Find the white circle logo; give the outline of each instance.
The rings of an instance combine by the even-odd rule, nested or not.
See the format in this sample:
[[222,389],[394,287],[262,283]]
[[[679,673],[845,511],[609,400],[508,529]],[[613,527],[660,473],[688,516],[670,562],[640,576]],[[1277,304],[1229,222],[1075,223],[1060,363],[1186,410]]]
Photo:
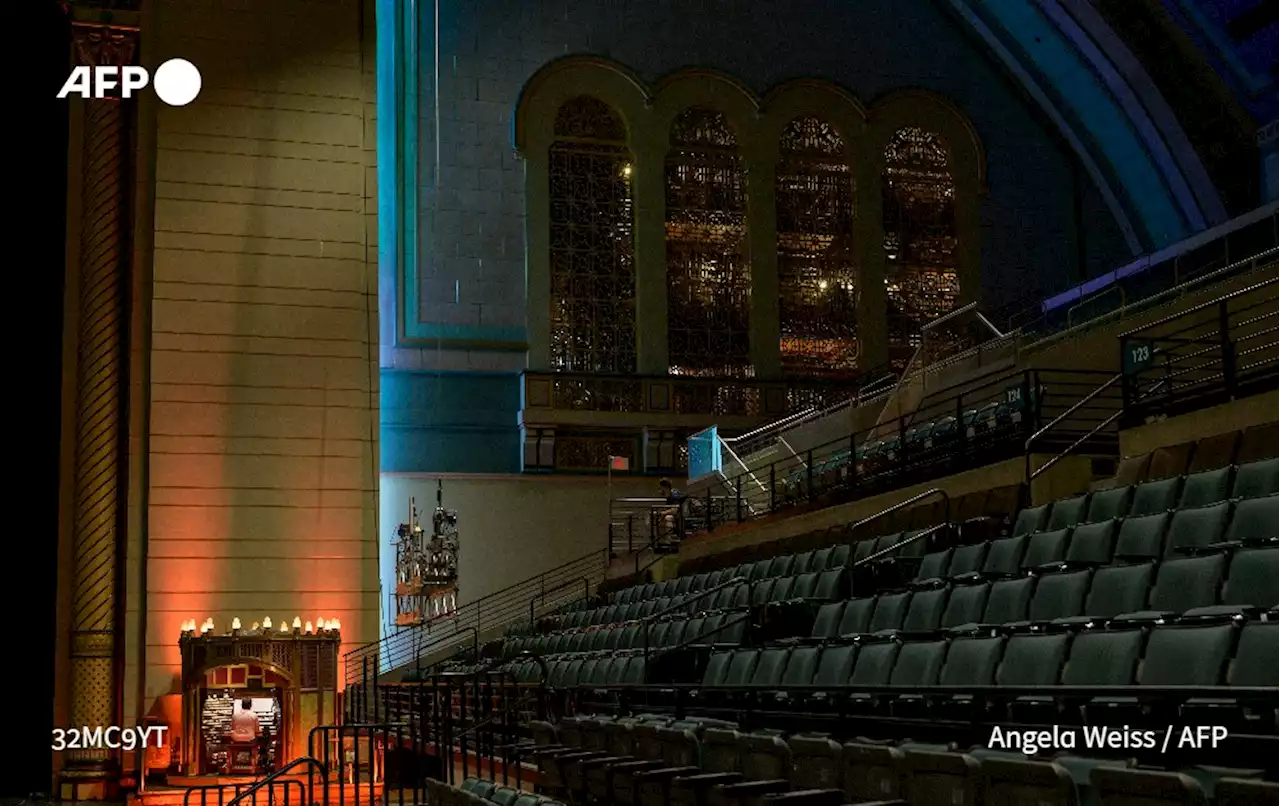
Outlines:
[[153,78],[153,88],[159,98],[168,105],[178,107],[184,106],[192,102],[198,95],[202,86],[201,74],[194,64],[184,59],[176,58],[165,62],[158,67]]

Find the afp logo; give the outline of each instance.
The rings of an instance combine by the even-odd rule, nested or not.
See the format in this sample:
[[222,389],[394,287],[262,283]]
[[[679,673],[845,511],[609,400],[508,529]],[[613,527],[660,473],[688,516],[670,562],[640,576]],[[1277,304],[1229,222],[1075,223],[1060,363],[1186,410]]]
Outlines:
[[128,99],[151,83],[157,96],[166,104],[177,107],[189,105],[198,95],[202,86],[201,74],[194,64],[183,59],[172,59],[165,62],[155,71],[154,80],[150,78],[146,69],[139,66],[79,66],[75,68],[56,96],[61,100],[73,95],[88,99],[101,99],[109,96],[110,92],[118,89],[120,97]]

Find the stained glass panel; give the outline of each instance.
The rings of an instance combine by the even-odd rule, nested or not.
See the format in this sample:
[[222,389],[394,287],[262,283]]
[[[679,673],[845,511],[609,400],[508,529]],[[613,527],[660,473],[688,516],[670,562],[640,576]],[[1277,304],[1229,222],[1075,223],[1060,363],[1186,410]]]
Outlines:
[[955,187],[945,143],[935,134],[912,126],[896,131],[885,150],[885,170],[882,179],[883,217],[889,353],[891,363],[897,370],[905,366],[920,345],[923,325],[954,309],[960,292],[957,271],[957,233],[954,204]]
[[593,98],[583,97],[568,101],[556,114],[556,137],[549,154],[551,314],[550,366],[558,372],[629,373],[635,372],[635,276],[633,235],[632,162],[621,121],[608,106]]
[[794,120],[783,133],[775,181],[781,360],[784,372],[791,377],[836,377],[852,375],[858,359],[857,324],[858,281],[853,246],[854,185],[851,169],[845,159],[843,138],[830,124],[809,115]]
[[670,135],[671,148],[665,164],[669,373],[679,375],[749,377],[754,373],[750,358],[751,273],[746,253],[746,196],[745,173],[736,138],[723,113],[695,106],[682,113],[673,123]]

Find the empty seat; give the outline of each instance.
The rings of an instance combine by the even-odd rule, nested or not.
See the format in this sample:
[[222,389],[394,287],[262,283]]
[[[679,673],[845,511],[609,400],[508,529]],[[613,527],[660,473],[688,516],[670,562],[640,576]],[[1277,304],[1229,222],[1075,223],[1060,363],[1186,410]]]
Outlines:
[[1021,563],[1023,569],[1035,569],[1060,564],[1066,559],[1069,543],[1072,539],[1072,529],[1068,527],[1051,531],[1046,531],[1033,535],[1028,538],[1026,550]]
[[1093,572],[1089,569],[1072,572],[1048,574],[1041,577],[1037,583],[1028,610],[1028,621],[1035,623],[1051,622],[1058,619],[1073,618],[1082,615]]
[[1148,562],[1134,565],[1102,567],[1095,572],[1085,604],[1083,616],[1094,619],[1110,619],[1121,614],[1139,611],[1145,608],[1156,564]]
[[1098,522],[1078,525],[1073,531],[1065,558],[1066,564],[1079,565],[1104,565],[1110,563],[1114,554],[1119,522],[1116,518]]
[[1129,514],[1132,502],[1133,488],[1129,485],[1093,493],[1090,499],[1086,520],[1091,523],[1095,523],[1123,517]]
[[1011,576],[1019,573],[1021,561],[1029,538],[1025,535],[990,541],[986,558],[981,569],[981,575],[990,577]]
[[1280,678],[1277,671],[1280,666],[1280,642],[1277,635],[1280,631],[1280,622],[1271,621],[1267,622],[1251,622],[1245,625],[1241,631],[1234,658],[1227,674],[1227,685],[1245,687],[1276,687]]
[[1033,594],[1035,579],[1030,577],[999,581],[992,585],[983,618],[983,623],[995,625],[1022,622],[1026,620],[1028,607]]
[[1149,606],[1151,611],[1181,613],[1192,609],[1216,605],[1226,565],[1226,557],[1220,553],[1206,556],[1165,560],[1161,565],[1151,592]]
[[1146,479],[1150,467],[1152,456],[1149,452],[1138,456],[1122,458],[1118,465],[1115,477],[1115,487],[1130,487]]
[[1115,548],[1114,555],[1117,560],[1154,559],[1164,556],[1165,536],[1170,516],[1166,511],[1156,514],[1126,518],[1120,526]]
[[868,644],[859,648],[848,683],[852,686],[878,686],[887,684],[892,673],[899,649],[902,645],[895,641]]
[[839,646],[829,646],[822,648],[812,680],[812,686],[820,688],[841,688],[846,685],[852,672],[858,647],[858,645],[851,644]]
[[904,633],[913,633],[932,632],[939,628],[949,592],[948,588],[938,588],[929,590],[918,591],[913,594],[901,628]]
[[1019,512],[1014,523],[1012,535],[1017,537],[1034,533],[1043,529],[1048,519],[1050,507],[1048,504],[1035,507],[1028,507]]
[[979,544],[960,546],[955,548],[952,553],[951,559],[946,575],[951,578],[957,578],[978,572],[984,563],[989,543],[977,543]]
[[1273,458],[1242,465],[1237,468],[1231,496],[1237,499],[1244,499],[1268,496],[1280,492],[1280,479],[1277,474],[1280,469],[1280,461]]
[[1174,477],[1162,480],[1145,482],[1134,488],[1129,514],[1132,517],[1142,516],[1166,512],[1173,509],[1176,505],[1181,478]]
[[1239,550],[1232,558],[1222,596],[1222,602],[1227,605],[1246,605],[1267,610],[1280,606],[1280,550],[1273,548]]
[[912,595],[910,591],[884,594],[876,598],[876,603],[869,626],[869,632],[874,633],[900,629],[907,613]]
[[1137,676],[1137,684],[1149,686],[1215,686],[1221,684],[1226,664],[1235,636],[1233,626],[1228,624],[1205,626],[1158,626],[1152,630]]
[[991,586],[990,582],[981,584],[956,586],[952,589],[940,625],[944,629],[979,623],[984,613]]
[[1088,495],[1082,495],[1076,497],[1058,500],[1053,504],[1047,524],[1044,528],[1048,532],[1072,527],[1086,519],[1088,500]]
[[1095,802],[1099,806],[1126,806],[1130,804],[1141,804],[1145,806],[1175,806],[1203,806],[1208,803],[1207,795],[1196,780],[1184,774],[1160,772],[1100,765],[1090,771],[1090,780]]
[[1278,427],[1280,423],[1271,422],[1250,427],[1243,431],[1236,461],[1241,465],[1260,460],[1277,458],[1278,444]]
[[946,658],[938,677],[938,684],[944,686],[983,686],[992,685],[1004,646],[1005,639],[1001,637],[968,637],[954,639],[946,653]]
[[1140,657],[1144,631],[1136,630],[1092,630],[1079,633],[1072,642],[1067,661],[1063,667],[1061,681],[1064,686],[1124,686],[1133,684],[1136,666]]
[[1185,479],[1178,505],[1180,509],[1199,507],[1213,504],[1228,499],[1230,490],[1230,468],[1224,468],[1190,474]]
[[845,608],[845,602],[833,602],[820,607],[815,617],[810,634],[810,638],[821,639],[830,639],[836,637]]
[[1264,497],[1241,500],[1236,506],[1223,538],[1227,542],[1236,543],[1275,542],[1280,535],[1280,495],[1271,495]]
[[1195,447],[1195,443],[1190,442],[1177,445],[1159,448],[1152,453],[1152,458],[1147,475],[1147,480],[1155,480],[1166,479],[1180,476],[1186,473]]
[[1229,433],[1203,438],[1197,444],[1188,472],[1192,474],[1230,467],[1235,461],[1240,438],[1238,430]]
[[1221,541],[1228,519],[1230,504],[1224,501],[1216,504],[1190,509],[1180,509],[1174,513],[1169,524],[1166,546],[1169,554],[1193,552]]
[[838,636],[845,636],[857,635],[866,633],[870,631],[871,618],[876,606],[877,599],[873,597],[852,600],[847,603],[838,628]]
[[1280,785],[1273,781],[1242,778],[1224,777],[1217,780],[1214,789],[1214,798],[1215,806],[1259,806],[1259,804],[1274,804],[1280,801]]
[[947,652],[947,642],[940,640],[903,643],[897,655],[888,683],[893,686],[910,687],[931,686],[936,684]]
[[1014,635],[1009,638],[996,674],[996,685],[1015,687],[1050,686],[1058,683],[1071,638],[1070,634],[1061,632],[1045,634],[1026,634]]
[[951,559],[952,549],[927,554],[921,559],[915,579],[916,583],[925,583],[938,581],[945,575]]

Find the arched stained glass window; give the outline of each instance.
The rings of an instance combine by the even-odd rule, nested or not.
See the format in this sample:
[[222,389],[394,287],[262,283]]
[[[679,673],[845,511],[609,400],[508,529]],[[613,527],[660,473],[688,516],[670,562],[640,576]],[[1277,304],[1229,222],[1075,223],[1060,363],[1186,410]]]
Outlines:
[[787,376],[834,377],[851,375],[856,369],[858,355],[857,324],[858,281],[853,248],[854,187],[851,169],[846,161],[844,140],[830,124],[816,117],[808,116],[795,119],[783,132],[775,181],[781,365]]
[[621,120],[609,106],[594,98],[583,96],[568,101],[558,110],[549,158],[551,321],[550,356],[552,369],[563,372],[632,373],[636,370],[634,242],[633,238],[632,159],[626,145],[626,132]]
[[665,163],[666,237],[669,373],[679,375],[748,377],[753,374],[750,351],[751,276],[746,244],[746,200],[745,173],[736,137],[722,112],[695,106],[678,115],[670,130],[670,152]]
[[938,135],[916,127],[904,127],[894,134],[885,149],[885,166],[882,178],[884,247],[889,357],[895,369],[905,367],[921,342],[923,325],[954,309],[960,293],[957,268],[957,231],[955,211],[955,185],[946,145]]

